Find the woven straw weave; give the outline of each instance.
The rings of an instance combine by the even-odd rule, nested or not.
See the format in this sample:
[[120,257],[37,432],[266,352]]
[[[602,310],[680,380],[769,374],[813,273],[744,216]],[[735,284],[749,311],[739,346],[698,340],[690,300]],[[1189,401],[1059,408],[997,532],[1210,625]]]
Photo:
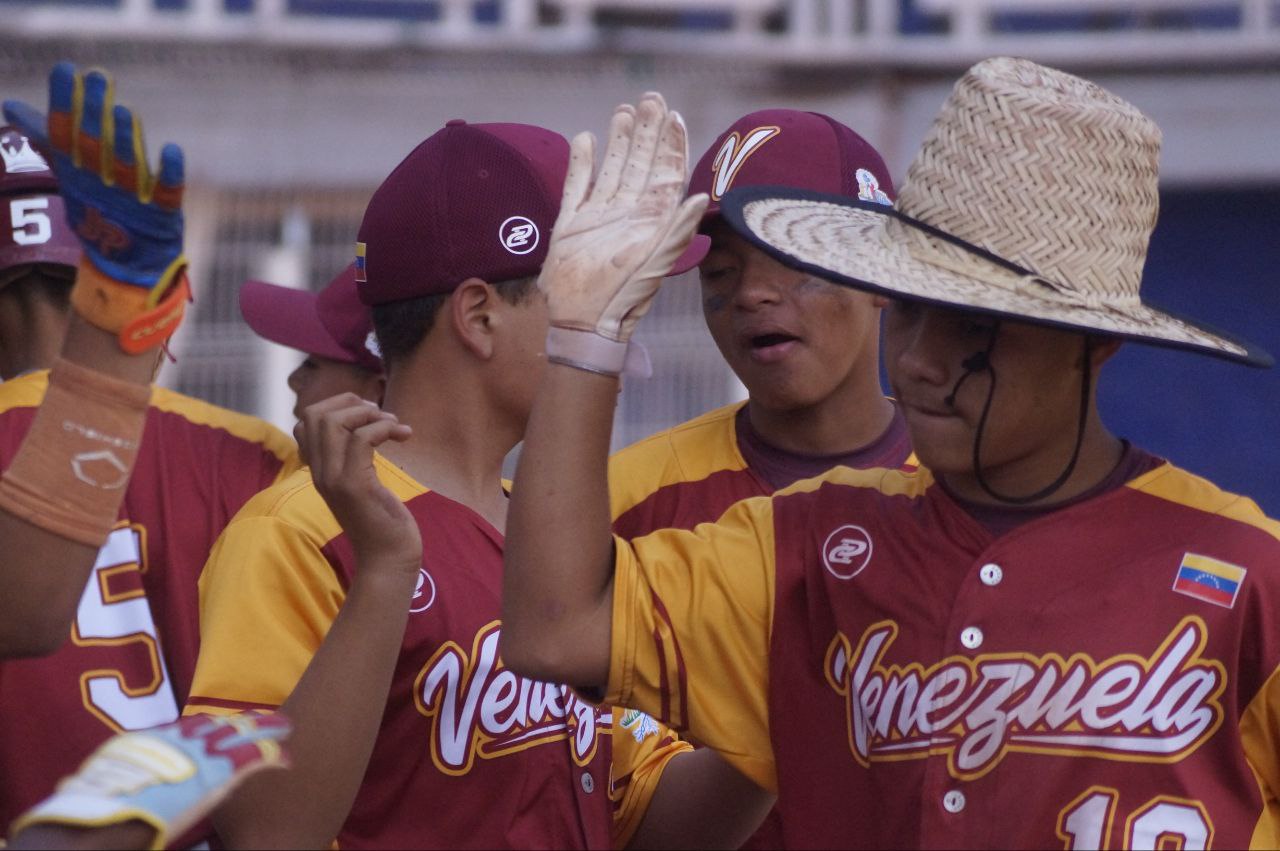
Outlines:
[[[1001,58],[987,61],[959,81],[949,103],[951,113],[936,120],[910,168],[897,207],[906,214],[977,245],[1071,289],[1125,297],[1136,304],[1144,259],[1158,212],[1158,161],[1161,137],[1158,126],[1132,106],[1088,81],[1023,61]],[[1087,187],[1087,194],[1070,188]]]
[[1159,128],[1136,108],[1088,81],[1022,59],[994,58],[975,65],[955,86],[910,166],[894,207],[898,212],[1023,268],[1030,274],[1020,274],[867,205],[780,190],[744,191],[734,206],[746,235],[781,257],[853,286],[1160,344],[1189,348],[1257,364],[1267,364],[1271,357],[1229,337],[1143,304],[1138,293],[1148,245],[1158,215]]

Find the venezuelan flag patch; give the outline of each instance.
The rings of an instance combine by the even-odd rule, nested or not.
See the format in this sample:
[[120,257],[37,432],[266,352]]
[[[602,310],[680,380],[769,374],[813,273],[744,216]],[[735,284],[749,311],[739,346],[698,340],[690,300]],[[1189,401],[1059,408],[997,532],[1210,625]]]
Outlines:
[[1232,608],[1245,577],[1247,569],[1198,554],[1186,553],[1176,573],[1172,589],[1177,592],[1207,602],[1228,608]]
[[367,283],[366,262],[366,244],[362,242],[357,242],[355,246],[355,266],[354,270],[356,283]]

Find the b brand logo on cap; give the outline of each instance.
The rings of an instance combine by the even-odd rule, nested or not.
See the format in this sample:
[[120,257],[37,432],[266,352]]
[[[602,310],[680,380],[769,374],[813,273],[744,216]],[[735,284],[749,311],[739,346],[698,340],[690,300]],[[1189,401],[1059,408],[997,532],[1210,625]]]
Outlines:
[[514,216],[505,220],[500,227],[499,235],[503,246],[508,252],[517,255],[525,255],[535,250],[539,243],[540,233],[538,228],[534,222],[524,216]]
[[826,569],[835,577],[841,579],[851,579],[866,567],[871,557],[873,548],[869,534],[861,526],[851,525],[842,525],[829,534],[823,546],[823,559]]

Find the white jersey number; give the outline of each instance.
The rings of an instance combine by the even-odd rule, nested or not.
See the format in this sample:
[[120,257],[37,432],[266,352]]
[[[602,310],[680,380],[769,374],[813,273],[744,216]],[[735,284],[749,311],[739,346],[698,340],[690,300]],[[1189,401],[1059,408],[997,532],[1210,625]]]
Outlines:
[[[1135,851],[1153,851],[1171,842],[1184,851],[1203,851],[1209,847],[1213,833],[1212,825],[1202,804],[1196,801],[1159,795],[1131,813],[1126,821],[1123,847]],[[1067,851],[1096,851],[1107,848],[1119,801],[1119,793],[1113,789],[1093,786],[1067,806],[1058,819],[1058,837],[1064,840]]]
[[10,220],[13,228],[12,237],[15,243],[25,246],[42,244],[48,242],[52,235],[51,222],[47,213],[48,205],[48,197],[39,197],[10,200]]
[[126,572],[141,572],[142,560],[139,532],[127,526],[113,531],[100,552],[80,602],[71,640],[78,646],[105,646],[142,645],[134,652],[146,652],[150,656],[151,676],[149,681],[130,683],[123,672],[113,669],[89,670],[80,675],[80,686],[86,708],[116,732],[142,729],[178,720],[179,711],[160,647],[158,635],[147,598],[140,589],[121,593],[112,593],[110,580]]

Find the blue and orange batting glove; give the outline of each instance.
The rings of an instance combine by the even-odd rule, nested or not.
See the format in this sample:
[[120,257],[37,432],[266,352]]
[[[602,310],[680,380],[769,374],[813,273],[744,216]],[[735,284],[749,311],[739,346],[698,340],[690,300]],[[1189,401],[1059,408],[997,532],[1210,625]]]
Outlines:
[[118,335],[122,349],[134,355],[164,343],[180,324],[190,293],[183,254],[183,220],[181,210],[184,175],[183,153],[179,147],[169,143],[162,148],[158,175],[149,170],[140,120],[125,107],[113,104],[112,78],[96,70],[81,75],[70,62],[56,64],[50,75],[48,119],[23,101],[6,101],[3,106],[4,117],[50,154],[70,223],[84,250],[72,296],[73,305],[90,323]]
[[9,836],[38,824],[90,828],[142,821],[156,830],[151,848],[161,848],[205,818],[244,779],[261,770],[287,767],[288,762],[280,741],[290,733],[290,724],[282,715],[269,713],[222,716],[195,715],[154,729],[117,735],[98,748],[75,774],[63,780],[55,793],[15,820]]

